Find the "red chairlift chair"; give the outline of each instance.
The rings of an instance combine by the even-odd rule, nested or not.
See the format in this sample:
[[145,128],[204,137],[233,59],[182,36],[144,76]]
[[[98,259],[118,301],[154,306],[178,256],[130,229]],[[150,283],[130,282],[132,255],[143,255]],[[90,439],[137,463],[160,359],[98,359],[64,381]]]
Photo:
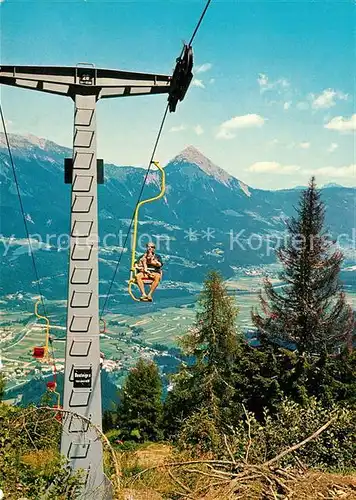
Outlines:
[[45,346],[37,346],[33,348],[33,357],[38,360],[43,360],[46,356],[46,350]]

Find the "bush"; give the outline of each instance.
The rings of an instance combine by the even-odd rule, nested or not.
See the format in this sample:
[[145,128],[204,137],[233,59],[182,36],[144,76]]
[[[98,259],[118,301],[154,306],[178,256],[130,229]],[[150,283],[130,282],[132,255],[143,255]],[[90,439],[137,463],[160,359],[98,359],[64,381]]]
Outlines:
[[[312,440],[292,454],[288,454],[280,461],[281,465],[295,465],[295,454],[307,466],[330,470],[348,470],[356,467],[356,414],[355,407],[339,407],[335,406],[331,409],[325,409],[320,402],[312,398],[307,406],[303,406],[288,400],[283,401],[277,414],[273,416],[266,411],[264,424],[259,423],[252,414],[248,414],[249,419],[251,442],[249,456],[251,463],[261,463],[272,458],[284,450],[300,442],[312,434],[332,418],[337,417],[334,422],[316,438]],[[234,431],[234,448],[237,458],[243,458],[249,441],[247,421],[240,424]]]
[[179,433],[177,443],[179,449],[188,451],[193,456],[198,456],[212,452],[218,453],[222,445],[220,433],[216,426],[216,422],[209,414],[208,409],[204,408],[195,412],[189,417],[184,422]]
[[53,417],[53,412],[42,410],[37,410],[32,407],[23,409],[0,404],[0,484],[6,498],[14,498],[25,497],[29,499],[38,499],[46,493],[48,499],[59,500],[70,498],[74,499],[79,497],[80,474],[70,475],[69,470],[64,467],[64,462],[59,455],[58,448],[60,429],[60,425]]

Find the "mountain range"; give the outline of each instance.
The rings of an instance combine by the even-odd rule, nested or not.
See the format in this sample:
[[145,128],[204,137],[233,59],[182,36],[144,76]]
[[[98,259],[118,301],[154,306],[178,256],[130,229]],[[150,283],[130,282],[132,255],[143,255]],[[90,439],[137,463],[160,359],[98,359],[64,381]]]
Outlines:
[[[167,188],[164,198],[143,208],[139,228],[142,245],[150,238],[157,241],[159,251],[165,262],[164,287],[172,289],[201,282],[209,268],[219,269],[225,277],[232,277],[235,267],[258,266],[274,262],[276,258],[271,248],[281,242],[285,234],[287,219],[294,214],[300,195],[300,188],[271,191],[252,188],[213,163],[194,147],[189,146],[170,161],[165,167]],[[70,187],[64,183],[64,158],[71,156],[71,150],[44,139],[31,136],[9,136],[29,232],[42,238],[41,245],[33,241],[33,247],[44,294],[49,298],[57,299],[65,297],[68,252],[67,248],[69,223]],[[105,169],[105,183],[99,186],[99,219],[101,292],[104,293],[115,268],[145,174],[142,168],[106,164]],[[25,235],[25,231],[4,136],[0,133],[0,205],[1,211],[0,230],[3,245],[0,295],[18,292],[35,293],[34,276]],[[328,229],[334,238],[345,233],[342,243],[347,261],[352,262],[352,241],[355,237],[355,189],[329,184],[322,191],[322,197],[326,205],[326,221]],[[114,289],[118,291],[124,289],[129,267],[129,252],[125,252]],[[150,197],[160,189],[158,172],[150,171],[142,197]],[[105,235],[107,246],[102,245]]]

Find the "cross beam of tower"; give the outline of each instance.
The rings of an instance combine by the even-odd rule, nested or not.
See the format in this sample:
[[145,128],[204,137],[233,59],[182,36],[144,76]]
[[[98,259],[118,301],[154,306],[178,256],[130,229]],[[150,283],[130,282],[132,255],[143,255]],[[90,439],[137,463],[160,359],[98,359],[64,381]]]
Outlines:
[[30,66],[1,66],[0,73],[0,83],[17,87],[49,93],[67,96],[74,99],[76,95],[86,96],[90,95],[95,96],[97,100],[104,98],[169,93],[171,80],[170,76],[102,69],[98,69],[94,67],[79,65],[75,67],[52,67]]
[[175,110],[177,102],[183,100],[192,78],[192,47],[185,46],[183,54],[177,61],[177,65],[172,76],[99,69],[89,65],[72,67],[6,66],[0,66],[0,83],[12,86],[67,96],[74,100],[74,129],[71,179],[72,189],[71,198],[70,239],[67,314],[67,324],[63,408],[78,415],[71,415],[63,422],[61,452],[68,460],[73,470],[83,469],[85,474],[85,485],[82,498],[86,500],[102,500],[112,498],[111,487],[103,471],[103,448],[95,429],[102,427],[102,403],[101,399],[98,276],[97,148],[96,143],[96,103],[101,98],[135,96],[167,93],[170,112]]

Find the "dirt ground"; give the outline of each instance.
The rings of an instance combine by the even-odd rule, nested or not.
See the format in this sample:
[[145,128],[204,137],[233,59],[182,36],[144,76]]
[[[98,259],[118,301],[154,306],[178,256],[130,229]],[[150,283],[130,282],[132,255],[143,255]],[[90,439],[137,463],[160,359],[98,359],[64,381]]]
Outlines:
[[290,486],[293,491],[294,488],[295,494],[291,498],[298,500],[314,500],[331,499],[356,500],[356,474],[352,475],[342,475],[314,472],[309,472],[293,485]]

